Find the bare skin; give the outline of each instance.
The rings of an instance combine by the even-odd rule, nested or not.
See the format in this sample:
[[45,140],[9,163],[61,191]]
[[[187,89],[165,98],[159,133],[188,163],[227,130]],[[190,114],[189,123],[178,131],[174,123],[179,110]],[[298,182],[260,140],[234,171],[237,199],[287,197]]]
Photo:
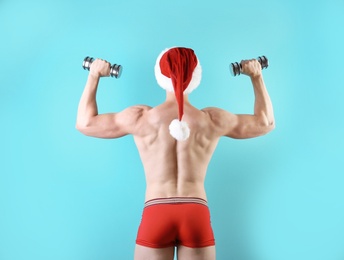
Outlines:
[[[152,107],[142,105],[130,107],[118,113],[98,114],[96,99],[96,93],[100,77],[108,76],[110,71],[109,62],[97,59],[92,64],[86,85],[79,104],[77,118],[76,128],[86,135],[101,138],[118,138],[129,134],[133,135],[138,150],[143,164],[146,178],[146,200],[168,197],[198,197],[207,200],[204,183],[208,165],[221,136],[240,139],[257,137],[266,134],[275,128],[272,104],[264,83],[260,64],[255,60],[242,60],[243,74],[250,76],[255,95],[254,113],[250,115],[237,115],[215,107],[211,107],[200,110],[191,105],[187,96],[184,96],[184,113],[183,120],[187,122],[191,131],[190,136],[186,141],[176,141],[169,133],[168,126],[172,120],[178,118],[178,109],[174,93],[166,92],[166,100],[158,106]],[[174,248],[155,249],[136,245],[135,254],[135,260],[163,260],[174,259]],[[179,260],[205,259],[210,260],[215,259],[215,246],[200,248],[189,248],[180,246],[177,251]]]

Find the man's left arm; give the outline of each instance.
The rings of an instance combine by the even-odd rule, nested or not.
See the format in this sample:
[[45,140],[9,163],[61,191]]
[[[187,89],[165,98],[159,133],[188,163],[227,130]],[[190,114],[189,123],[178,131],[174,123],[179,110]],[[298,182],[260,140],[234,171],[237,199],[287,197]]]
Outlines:
[[275,128],[275,123],[272,103],[263,79],[261,67],[257,60],[252,60],[248,61],[241,61],[243,74],[249,75],[254,89],[255,98],[254,107],[254,114],[233,114],[227,111],[217,108],[210,108],[203,110],[209,114],[211,119],[214,124],[215,128],[214,132],[216,132],[221,136],[225,136],[233,138],[241,139],[257,137],[266,134]]

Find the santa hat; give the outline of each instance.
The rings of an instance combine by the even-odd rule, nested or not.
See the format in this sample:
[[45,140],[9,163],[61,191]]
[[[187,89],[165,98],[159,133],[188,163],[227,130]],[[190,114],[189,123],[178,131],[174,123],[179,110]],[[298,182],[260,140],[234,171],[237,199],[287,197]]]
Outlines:
[[184,100],[184,94],[190,94],[193,90],[197,88],[200,83],[202,70],[199,62],[193,50],[188,48],[174,47],[175,48],[166,49],[158,56],[155,67],[155,74],[158,84],[164,89],[170,92],[174,92],[178,104],[179,114],[178,119],[174,119],[169,126],[170,133],[176,140],[186,140],[189,136],[190,130],[186,122],[182,121]]

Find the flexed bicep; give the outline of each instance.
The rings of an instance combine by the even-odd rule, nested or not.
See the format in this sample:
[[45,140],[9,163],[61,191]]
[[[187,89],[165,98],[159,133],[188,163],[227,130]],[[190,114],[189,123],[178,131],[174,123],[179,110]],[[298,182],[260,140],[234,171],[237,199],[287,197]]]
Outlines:
[[126,109],[120,112],[116,113],[100,114],[95,116],[90,119],[88,124],[82,127],[78,128],[79,131],[88,136],[100,138],[117,138],[122,137],[129,134],[135,134],[138,128],[138,126],[144,113],[149,107],[143,106],[134,106]]
[[241,114],[239,115],[234,115],[235,119],[235,124],[233,124],[229,131],[225,136],[238,139],[244,139],[258,137],[266,134],[271,131],[273,127],[266,123],[260,118],[256,115],[247,115]]
[[267,133],[271,130],[268,124],[264,123],[260,117],[255,115],[238,114],[234,114],[219,108],[209,108],[204,110],[204,111],[208,113],[210,117],[214,131],[218,136],[226,136],[232,138],[239,139],[243,139],[257,137],[263,135]]

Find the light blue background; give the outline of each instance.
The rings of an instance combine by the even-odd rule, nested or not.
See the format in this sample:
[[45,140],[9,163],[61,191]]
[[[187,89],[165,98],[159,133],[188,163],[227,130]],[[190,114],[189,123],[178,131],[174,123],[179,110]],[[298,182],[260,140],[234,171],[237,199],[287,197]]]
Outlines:
[[116,140],[105,140],[86,137],[75,130],[76,109],[88,74],[80,67],[84,56],[100,57],[124,66],[122,77],[118,79],[102,78],[98,94],[99,113],[118,111],[135,104],[156,105],[163,101],[164,92],[157,87],[153,70],[156,57],[165,47],[184,46],[194,48],[199,58],[204,71],[201,86],[189,97],[197,107],[218,106],[236,113],[252,113],[254,97],[249,79],[243,76],[232,78],[227,70],[230,62],[265,55],[270,59],[270,67],[263,73],[274,105],[277,128],[271,133],[261,138],[246,140],[222,139],[209,166],[206,184],[217,246],[217,255],[219,260],[344,260],[343,119],[344,0],[304,1],[253,1],[189,1],[185,0],[165,1],[105,1],[66,1],[39,1],[1,0],[0,5],[0,118],[1,122],[0,207],[0,260],[83,260],[132,259],[137,228],[139,224],[144,200],[144,177],[141,163],[131,136]]

